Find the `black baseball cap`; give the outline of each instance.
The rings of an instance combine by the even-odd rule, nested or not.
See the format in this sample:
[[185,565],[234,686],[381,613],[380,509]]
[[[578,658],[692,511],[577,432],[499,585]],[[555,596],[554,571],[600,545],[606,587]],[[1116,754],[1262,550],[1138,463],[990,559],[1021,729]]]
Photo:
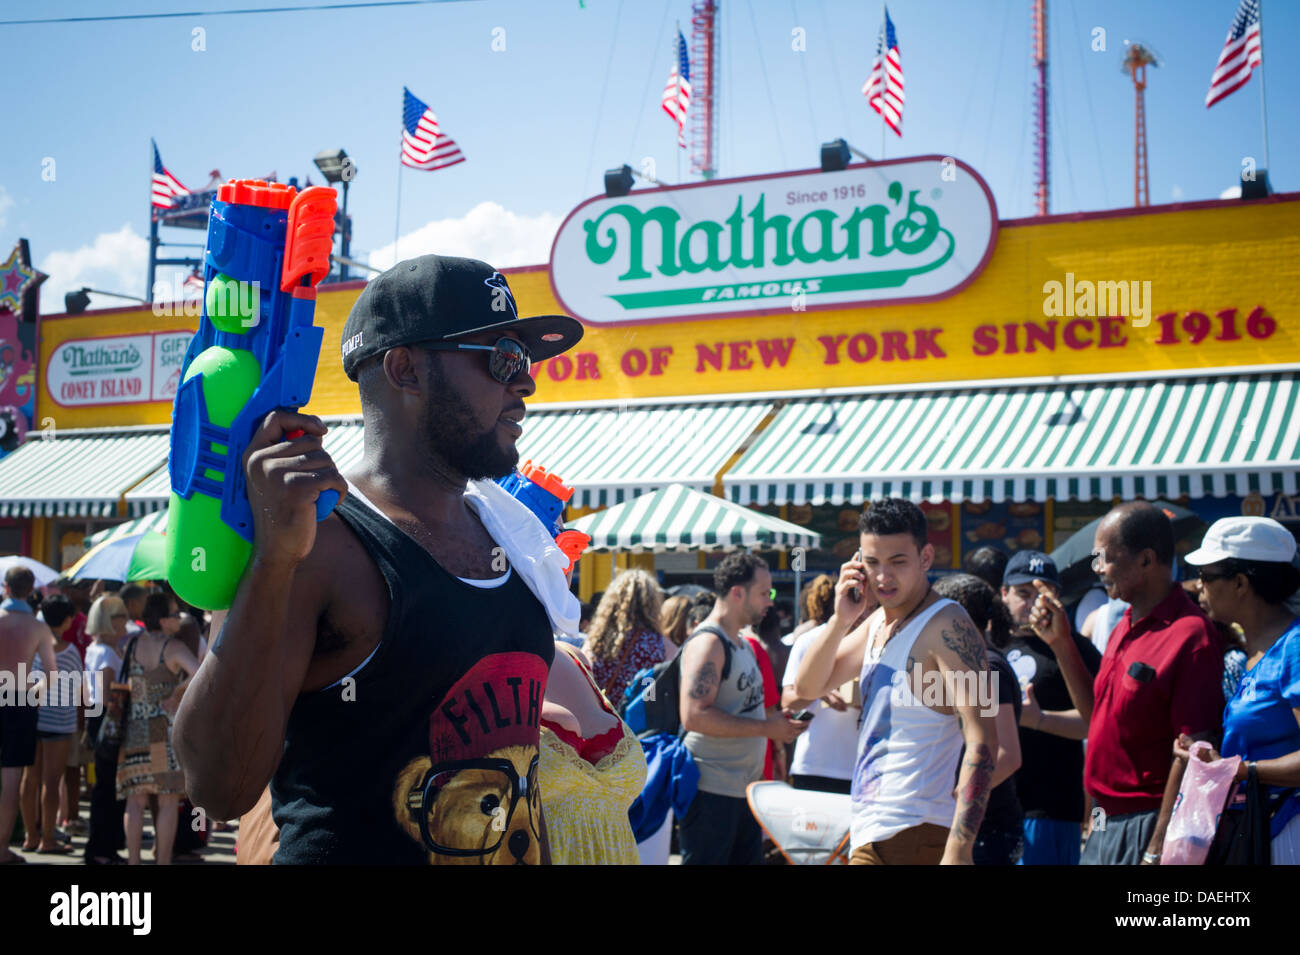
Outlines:
[[553,315],[519,318],[514,297],[502,273],[480,260],[450,256],[426,255],[403,261],[371,280],[363,289],[346,320],[342,335],[341,354],[344,371],[355,382],[361,361],[394,347],[435,340],[453,341],[483,332],[512,330],[525,345],[536,362],[558,355],[575,345],[583,335],[583,325],[571,316]]
[[1059,576],[1057,567],[1052,559],[1042,552],[1030,550],[1021,550],[1012,555],[1004,571],[1003,586],[1008,587],[1029,583],[1036,579],[1059,586]]

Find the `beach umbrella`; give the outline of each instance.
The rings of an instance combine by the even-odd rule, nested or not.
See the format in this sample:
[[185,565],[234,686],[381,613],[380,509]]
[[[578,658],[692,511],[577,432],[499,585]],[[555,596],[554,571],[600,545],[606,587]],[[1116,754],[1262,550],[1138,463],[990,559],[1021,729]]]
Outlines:
[[671,551],[726,551],[744,548],[787,549],[795,547],[815,548],[820,546],[821,536],[814,531],[680,484],[669,484],[661,489],[635,497],[599,512],[584,516],[567,524],[567,528],[581,531],[591,536],[590,551],[666,552]]
[[684,596],[688,598],[693,598],[701,594],[710,593],[714,593],[707,588],[696,584],[680,584],[669,588],[666,592],[668,596]]
[[20,555],[0,556],[0,578],[13,566],[24,566],[32,571],[37,587],[43,587],[51,583],[61,575],[58,571],[32,558]]
[[127,582],[143,580],[161,580],[166,578],[165,537],[153,530],[105,541],[95,546],[78,560],[68,572],[69,577],[80,580],[113,580]]
[[[1057,567],[1060,575],[1062,594],[1067,604],[1082,595],[1097,578],[1091,567],[1091,555],[1097,528],[1103,519],[1104,515],[1095,519],[1075,533],[1063,544],[1049,555]],[[1176,540],[1203,523],[1198,515],[1187,509],[1163,500],[1150,502],[1166,514],[1172,522]]]

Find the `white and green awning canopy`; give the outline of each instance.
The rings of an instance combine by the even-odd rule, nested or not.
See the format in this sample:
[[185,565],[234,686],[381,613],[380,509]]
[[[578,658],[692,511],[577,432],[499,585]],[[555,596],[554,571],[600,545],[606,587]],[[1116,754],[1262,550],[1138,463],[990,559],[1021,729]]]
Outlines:
[[566,526],[592,536],[590,550],[651,551],[732,550],[740,548],[754,548],[784,550],[798,546],[813,548],[820,546],[820,535],[805,528],[679,484],[674,484],[572,521]]
[[144,516],[99,531],[85,538],[84,543],[88,550],[98,544],[149,531],[165,533],[167,520],[167,510],[163,508],[144,515]]
[[134,432],[110,431],[80,431],[55,432],[48,438],[31,435],[20,447],[0,460],[0,517],[113,517],[122,493],[165,464],[168,452],[168,434],[163,430]]
[[571,507],[603,507],[674,483],[710,492],[718,474],[773,408],[769,401],[706,404],[649,405],[542,412],[527,415],[518,444],[521,460],[530,459],[575,488]]
[[[345,472],[353,468],[360,462],[363,451],[363,430],[359,421],[353,419],[337,420],[323,419],[328,429],[324,442],[324,450],[330,454],[339,470]],[[169,499],[171,485],[169,471],[165,465],[125,494],[129,514],[135,517],[165,510]],[[164,459],[167,452],[164,445]],[[161,531],[163,527],[155,528]]]
[[[522,461],[530,459],[576,488],[571,507],[601,507],[674,483],[711,491],[718,473],[773,408],[770,401],[707,404],[647,405],[529,413],[523,423],[524,433],[517,443]],[[327,422],[330,428],[323,445],[343,473],[351,469],[362,459],[363,430],[359,421]],[[165,466],[126,494],[130,514],[135,517],[166,507],[171,484]]]
[[[844,504],[892,494],[918,500],[1044,500],[1223,496],[1298,491],[1300,464],[1300,373],[1280,372],[1176,378],[1156,381],[1073,383],[901,392],[792,401],[781,408],[722,479],[728,500],[743,504]],[[771,401],[755,401],[592,408],[529,413],[519,445],[521,456],[543,466],[576,488],[571,507],[605,507],[676,484],[707,493],[719,473],[773,411]],[[160,429],[65,432],[29,440],[0,462],[0,517],[66,516],[113,517],[124,495],[132,518],[165,510],[168,497],[167,431]],[[352,419],[331,422],[324,446],[345,473],[361,461],[362,425]]]
[[748,504],[845,504],[883,496],[903,496],[919,501],[1090,499],[1245,495],[1253,491],[1296,493],[1300,452],[1300,377],[1295,373],[1194,377],[1135,382],[1071,383],[1031,386],[898,393],[793,402],[783,408],[722,480],[729,500]]

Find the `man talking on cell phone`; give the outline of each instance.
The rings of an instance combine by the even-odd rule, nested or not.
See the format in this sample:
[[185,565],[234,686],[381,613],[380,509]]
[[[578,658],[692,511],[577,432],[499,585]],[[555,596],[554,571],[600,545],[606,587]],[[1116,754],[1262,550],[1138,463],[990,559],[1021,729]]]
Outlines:
[[[359,388],[364,426],[364,459],[345,480],[322,447],[323,423],[310,415],[277,410],[267,415],[245,454],[248,493],[255,521],[254,556],[228,613],[214,615],[215,642],[191,683],[177,717],[174,740],[192,801],[217,819],[230,819],[252,809],[270,780],[272,815],[281,833],[275,863],[527,864],[550,861],[537,784],[539,719],[556,630],[576,633],[579,606],[564,582],[565,558],[530,512],[492,481],[515,467],[525,399],[536,390],[529,362],[558,355],[581,339],[582,325],[565,315],[520,319],[504,276],[479,260],[428,255],[399,263],[365,286],[343,331],[342,367]],[[333,513],[318,525],[313,502],[327,488],[343,496]]]
[[[842,566],[833,615],[808,646],[793,684],[798,698],[817,699],[856,676],[860,678],[863,713],[852,783],[851,865],[972,864],[972,853],[992,786],[997,748],[996,692],[985,702],[971,688],[989,684],[979,676],[988,670],[983,638],[961,606],[934,593],[927,577],[934,558],[923,511],[909,500],[890,498],[874,502],[859,518],[860,553]],[[880,605],[860,626],[852,627],[865,608],[867,588]],[[952,779],[964,743],[955,798]],[[927,688],[943,687],[938,698]]]

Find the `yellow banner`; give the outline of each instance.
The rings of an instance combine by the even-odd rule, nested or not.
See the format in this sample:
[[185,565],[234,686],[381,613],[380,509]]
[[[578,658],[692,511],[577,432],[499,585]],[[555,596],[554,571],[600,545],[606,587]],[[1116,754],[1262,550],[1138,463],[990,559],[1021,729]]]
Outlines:
[[[667,396],[777,393],[796,390],[1172,370],[1300,363],[1300,196],[1289,196],[1251,203],[1215,202],[1177,210],[1105,214],[1002,225],[990,263],[970,286],[943,301],[856,309],[786,310],[757,316],[602,328],[590,326],[576,349],[534,367],[538,388],[532,402],[610,401]],[[158,316],[144,308],[43,320],[37,422],[53,416],[56,427],[93,427],[168,422],[171,401],[151,399],[166,392],[168,332],[197,328],[197,316]],[[309,411],[324,415],[359,413],[356,386],[342,373],[339,354],[342,327],[360,286],[321,290],[315,320],[326,331]],[[86,386],[63,384],[76,361],[114,362],[129,347],[153,349],[152,379],[138,381],[125,374],[88,397]],[[559,312],[545,267],[506,270],[521,316]],[[55,356],[67,367],[54,372],[62,394],[51,393],[49,366]],[[94,348],[95,339],[109,339],[111,347]]]

